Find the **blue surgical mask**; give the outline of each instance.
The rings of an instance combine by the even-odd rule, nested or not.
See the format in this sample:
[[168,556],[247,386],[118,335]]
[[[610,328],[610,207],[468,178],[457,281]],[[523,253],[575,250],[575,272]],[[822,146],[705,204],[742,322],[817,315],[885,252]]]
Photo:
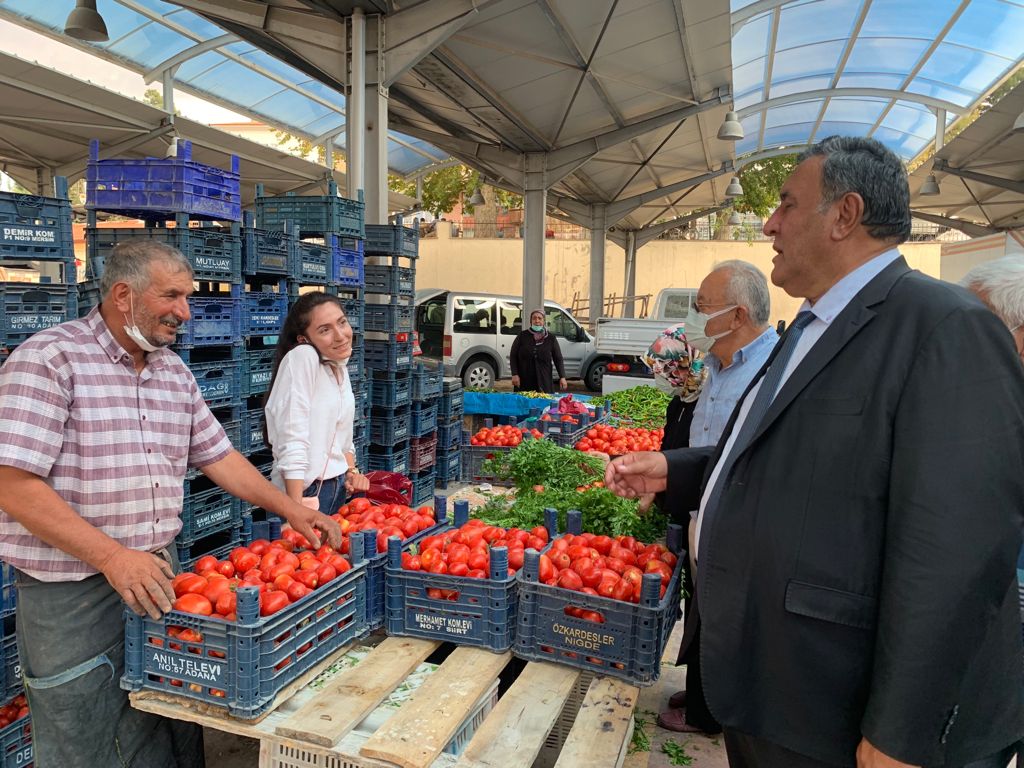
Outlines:
[[545,326],[541,325],[531,325],[530,328],[532,331],[538,333],[543,331]]
[[710,337],[706,335],[706,325],[710,320],[727,312],[734,310],[738,305],[733,305],[711,314],[699,313],[694,307],[690,308],[688,314],[684,320],[684,332],[688,343],[701,352],[708,353],[716,341],[730,334],[732,330],[727,331]]

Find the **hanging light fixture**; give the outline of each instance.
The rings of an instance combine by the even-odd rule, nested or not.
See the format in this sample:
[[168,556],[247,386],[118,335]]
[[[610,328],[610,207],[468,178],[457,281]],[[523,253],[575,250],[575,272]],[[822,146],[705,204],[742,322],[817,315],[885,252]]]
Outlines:
[[919,190],[919,194],[923,196],[934,196],[940,194],[940,189],[935,174],[929,174]]
[[719,140],[736,141],[743,139],[745,134],[741,124],[738,119],[737,113],[733,111],[727,112],[724,120],[719,129],[717,136]]
[[740,215],[737,211],[733,210],[727,221],[728,225],[733,226],[738,226],[742,224],[742,219]]
[[738,177],[734,176],[731,179],[725,191],[725,195],[728,197],[738,197],[743,195],[743,190]]
[[105,42],[109,40],[107,29],[102,17],[98,12],[96,0],[76,0],[76,6],[69,14],[65,23],[64,32],[71,37],[84,41],[95,42]]
[[468,201],[469,204],[475,207],[475,206],[484,205],[486,201],[479,186],[477,186]]

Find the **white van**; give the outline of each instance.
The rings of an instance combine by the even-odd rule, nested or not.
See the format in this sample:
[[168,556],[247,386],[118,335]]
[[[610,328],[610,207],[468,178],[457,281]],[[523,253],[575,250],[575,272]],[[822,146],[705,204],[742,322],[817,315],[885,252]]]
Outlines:
[[[515,337],[523,328],[522,297],[431,289],[416,290],[416,327],[424,356],[441,359],[446,376],[461,377],[465,388],[491,388],[497,379],[510,377],[509,353]],[[551,301],[546,301],[547,328],[557,338],[563,356],[567,378],[583,379],[588,389],[599,392],[605,365],[597,355],[594,340],[566,309]]]

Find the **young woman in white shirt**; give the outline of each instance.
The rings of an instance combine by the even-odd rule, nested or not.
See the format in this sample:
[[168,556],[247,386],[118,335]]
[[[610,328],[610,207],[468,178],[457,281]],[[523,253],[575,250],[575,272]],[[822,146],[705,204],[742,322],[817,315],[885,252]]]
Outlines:
[[368,490],[369,482],[356,467],[353,438],[355,404],[346,366],[352,352],[353,333],[339,298],[320,292],[303,294],[291,307],[279,337],[270,390],[265,406],[267,433],[273,452],[274,461],[271,480],[292,498],[327,514],[334,514],[352,493]]

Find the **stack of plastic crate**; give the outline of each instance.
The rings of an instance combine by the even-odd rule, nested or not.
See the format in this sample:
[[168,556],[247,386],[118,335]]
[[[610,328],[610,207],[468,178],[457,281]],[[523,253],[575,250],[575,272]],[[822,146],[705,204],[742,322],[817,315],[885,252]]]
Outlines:
[[416,364],[412,373],[412,398],[410,464],[411,477],[413,481],[413,501],[416,505],[425,504],[433,494],[437,475],[438,435],[438,407],[441,396],[443,372],[437,364],[426,364],[421,362]]
[[372,376],[368,469],[392,471],[411,476],[410,455],[412,432],[412,374],[415,279],[415,263],[418,253],[418,229],[394,225],[366,225],[365,264],[366,297],[364,311],[365,364]]
[[34,282],[0,282],[0,364],[4,361],[9,351],[38,331],[77,317],[78,296],[71,219],[71,209],[65,177],[56,177],[54,198],[14,193],[0,193],[0,266],[6,271],[26,269],[26,276]]
[[[238,157],[233,157],[229,171],[191,161],[191,142],[179,142],[175,157],[134,159],[98,159],[98,141],[91,142],[87,176],[86,289],[79,310],[83,313],[100,300],[98,286],[106,260],[116,244],[135,241],[156,241],[175,247],[189,259],[194,271],[194,293],[189,299],[191,318],[180,330],[174,349],[195,376],[199,389],[235,447],[243,450],[247,434],[243,429],[243,319],[246,307],[242,274],[242,237]],[[176,541],[180,561],[184,563],[239,542],[244,524],[241,501],[204,478],[190,474],[186,479],[182,514],[183,528]],[[144,227],[99,228],[96,216],[98,210],[144,220]]]
[[438,400],[437,427],[436,487],[447,488],[449,484],[459,481],[461,476],[463,433],[463,390],[460,378],[443,378],[441,386],[441,394]]

